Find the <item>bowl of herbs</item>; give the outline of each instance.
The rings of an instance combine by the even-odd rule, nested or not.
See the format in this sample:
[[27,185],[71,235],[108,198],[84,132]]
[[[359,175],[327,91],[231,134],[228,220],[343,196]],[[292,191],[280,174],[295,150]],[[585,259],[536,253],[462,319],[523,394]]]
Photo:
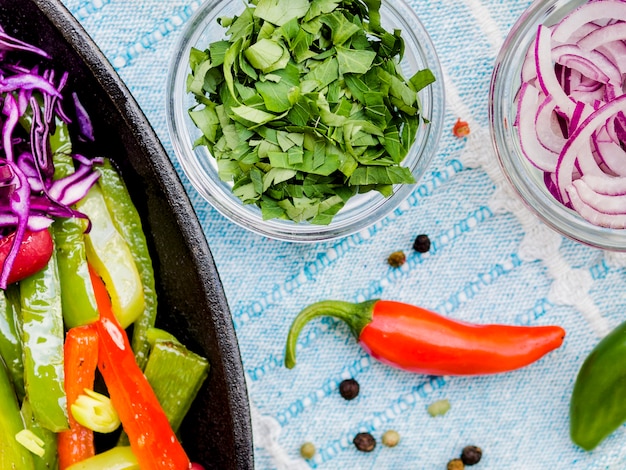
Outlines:
[[410,6],[403,1],[390,2],[282,0],[260,0],[248,3],[213,0],[205,3],[189,22],[180,39],[171,63],[167,95],[167,119],[174,150],[184,172],[198,192],[225,217],[245,228],[268,237],[289,241],[322,241],[346,236],[365,228],[385,217],[410,195],[435,153],[441,133],[444,110],[443,79],[437,55],[429,35]]

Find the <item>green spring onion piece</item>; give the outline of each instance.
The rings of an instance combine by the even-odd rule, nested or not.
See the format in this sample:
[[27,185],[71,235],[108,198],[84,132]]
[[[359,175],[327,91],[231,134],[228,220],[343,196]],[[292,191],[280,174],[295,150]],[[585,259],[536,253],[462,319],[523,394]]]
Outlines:
[[77,422],[87,428],[100,433],[109,433],[115,431],[121,424],[119,417],[112,404],[110,398],[106,396],[89,389],[85,389],[83,394],[79,395],[75,401],[71,406],[71,411],[72,415]]

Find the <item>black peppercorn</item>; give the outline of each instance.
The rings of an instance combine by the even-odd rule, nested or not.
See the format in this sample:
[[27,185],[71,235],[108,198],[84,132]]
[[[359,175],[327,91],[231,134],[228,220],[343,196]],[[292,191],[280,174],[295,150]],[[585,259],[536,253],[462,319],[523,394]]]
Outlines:
[[353,440],[354,444],[359,451],[365,452],[369,452],[373,451],[376,445],[376,440],[371,434],[366,432],[358,433]]
[[406,261],[406,256],[404,252],[402,251],[397,251],[392,253],[391,253],[388,258],[388,264],[392,267],[397,268],[403,265]]
[[429,237],[425,234],[421,234],[416,237],[416,238],[413,244],[413,246],[414,250],[421,253],[425,253],[429,251],[431,246],[431,243]]
[[359,393],[360,388],[359,384],[356,380],[352,379],[346,379],[340,383],[339,387],[339,391],[342,397],[347,400],[351,400],[357,397]]
[[473,445],[470,445],[465,447],[462,451],[461,458],[464,464],[469,466],[477,464],[481,460],[482,456],[482,451],[480,448]]

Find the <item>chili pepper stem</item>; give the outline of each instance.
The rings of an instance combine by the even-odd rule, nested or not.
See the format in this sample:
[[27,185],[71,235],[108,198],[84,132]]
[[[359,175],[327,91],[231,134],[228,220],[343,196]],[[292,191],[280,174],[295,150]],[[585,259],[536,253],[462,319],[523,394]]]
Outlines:
[[285,358],[285,366],[290,369],[294,367],[296,363],[296,348],[298,336],[305,325],[310,321],[315,318],[323,316],[329,316],[344,321],[349,327],[354,336],[358,339],[362,331],[372,320],[372,314],[374,305],[378,299],[357,303],[353,303],[335,300],[325,300],[310,305],[304,308],[295,318],[290,327],[286,343]]

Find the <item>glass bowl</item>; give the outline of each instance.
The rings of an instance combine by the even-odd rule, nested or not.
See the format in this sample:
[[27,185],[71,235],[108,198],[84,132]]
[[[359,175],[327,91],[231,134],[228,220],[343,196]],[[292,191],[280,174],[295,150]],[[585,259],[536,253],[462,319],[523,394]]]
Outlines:
[[[170,65],[167,93],[167,122],[175,153],[185,174],[198,192],[225,217],[245,228],[268,237],[288,241],[315,242],[343,237],[367,227],[386,216],[411,194],[416,185],[396,185],[391,196],[386,198],[374,191],[352,197],[328,225],[316,225],[279,219],[263,220],[260,209],[250,203],[245,205],[231,192],[231,185],[219,180],[215,160],[204,146],[193,147],[193,142],[201,135],[188,114],[188,109],[196,103],[191,93],[186,93],[186,79],[189,72],[189,52],[191,48],[205,49],[212,42],[223,39],[225,30],[216,21],[221,16],[231,17],[243,12],[244,2],[227,0],[210,0],[203,4],[190,20],[176,46]],[[420,125],[415,141],[402,164],[410,169],[416,180],[420,179],[435,154],[442,131],[444,112],[444,100],[443,77],[435,49],[427,32],[410,6],[403,1],[383,2],[381,9],[381,23],[389,30],[400,28],[406,45],[401,67],[406,78],[425,68],[429,68],[438,79],[419,93],[422,106],[422,116],[431,122],[426,125]]]
[[556,23],[577,7],[588,2],[585,0],[535,0],[516,22],[507,37],[498,55],[492,75],[489,98],[489,111],[491,138],[500,165],[506,177],[525,205],[550,227],[567,237],[587,245],[599,248],[617,251],[626,251],[626,230],[606,228],[590,223],[575,212],[557,201],[550,193],[544,183],[544,173],[532,165],[522,153],[516,129],[513,125],[516,115],[515,98],[521,83],[520,75],[525,53],[536,35],[538,24],[550,26]]

